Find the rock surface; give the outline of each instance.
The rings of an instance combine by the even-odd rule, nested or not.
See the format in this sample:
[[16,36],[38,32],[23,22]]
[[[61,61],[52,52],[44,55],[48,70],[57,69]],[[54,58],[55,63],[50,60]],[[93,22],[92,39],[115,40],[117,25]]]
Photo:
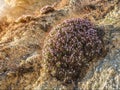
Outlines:
[[[17,89],[36,89],[34,90],[43,89],[52,89],[50,88],[58,89],[63,88],[61,89],[66,89],[70,90],[74,88],[74,86],[72,85],[64,86],[58,81],[50,77],[47,81],[45,78],[47,74],[43,71],[45,71],[42,67],[41,65],[42,61],[41,52],[43,45],[44,39],[50,30],[65,19],[76,17],[87,18],[101,27],[104,28],[105,32],[106,47],[108,48],[108,52],[106,56],[97,62],[93,63],[93,67],[90,67],[89,71],[83,79],[78,85],[76,88],[87,90],[119,90],[120,88],[120,4],[119,0],[96,0],[96,2],[100,2],[94,5],[95,1],[91,7],[91,3],[89,6],[89,3],[83,7],[79,10],[80,13],[76,12],[78,7],[74,7],[69,6],[67,0],[61,0],[63,1],[59,3],[64,3],[64,7],[59,7],[59,4],[57,6],[55,11],[53,12],[48,13],[44,15],[25,15],[11,22],[0,22],[0,89],[2,90],[6,89],[10,90]],[[33,5],[33,6],[38,7],[40,6],[40,2]],[[58,0],[52,0],[51,4],[56,1]],[[32,7],[31,12],[35,11],[34,10],[32,6],[31,7]],[[36,8],[36,10],[40,11],[40,9]],[[47,3],[43,5],[47,5],[49,3]],[[70,2],[74,1],[76,0],[70,0],[72,1]],[[28,11],[26,12],[30,14],[29,12]]]

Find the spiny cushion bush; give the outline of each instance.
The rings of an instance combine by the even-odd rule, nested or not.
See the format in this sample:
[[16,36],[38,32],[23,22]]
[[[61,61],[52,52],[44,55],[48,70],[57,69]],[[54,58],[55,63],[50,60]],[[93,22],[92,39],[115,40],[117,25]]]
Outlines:
[[61,82],[69,84],[77,80],[80,80],[78,79],[83,77],[82,76],[85,71],[86,67],[89,67],[89,62],[93,61],[94,58],[98,59],[99,56],[101,56],[104,50],[104,43],[102,39],[98,33],[98,31],[91,22],[87,20],[83,20],[79,18],[75,19],[70,19],[65,21],[56,27],[52,30],[50,32],[45,41],[43,50],[42,55],[43,55],[44,63],[43,63],[48,73],[51,77],[55,77],[56,79],[61,81]]

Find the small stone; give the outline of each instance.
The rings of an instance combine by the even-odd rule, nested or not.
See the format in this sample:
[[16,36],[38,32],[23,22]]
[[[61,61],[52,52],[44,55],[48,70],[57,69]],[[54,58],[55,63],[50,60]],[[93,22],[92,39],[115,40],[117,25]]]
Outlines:
[[14,72],[9,72],[8,71],[7,76],[11,76],[10,77],[14,75],[16,73]]
[[40,10],[41,15],[42,14],[47,14],[47,13],[55,11],[55,9],[51,6],[48,5],[44,7]]

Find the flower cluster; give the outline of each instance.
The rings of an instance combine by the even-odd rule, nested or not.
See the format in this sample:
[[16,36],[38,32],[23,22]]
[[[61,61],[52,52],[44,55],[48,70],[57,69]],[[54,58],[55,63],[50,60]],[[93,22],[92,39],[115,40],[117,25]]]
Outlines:
[[98,58],[103,52],[104,48],[104,44],[102,39],[98,33],[97,28],[96,30],[94,26],[90,21],[86,20],[83,20],[79,18],[75,19],[70,19],[65,21],[52,30],[51,31],[45,41],[44,45],[43,52],[42,52],[45,66],[48,71],[49,75],[56,78],[56,79],[68,84],[72,83],[74,81],[79,80],[79,78],[82,78],[82,75],[85,71],[86,67],[89,67],[90,62],[94,60],[95,58],[99,59]]

